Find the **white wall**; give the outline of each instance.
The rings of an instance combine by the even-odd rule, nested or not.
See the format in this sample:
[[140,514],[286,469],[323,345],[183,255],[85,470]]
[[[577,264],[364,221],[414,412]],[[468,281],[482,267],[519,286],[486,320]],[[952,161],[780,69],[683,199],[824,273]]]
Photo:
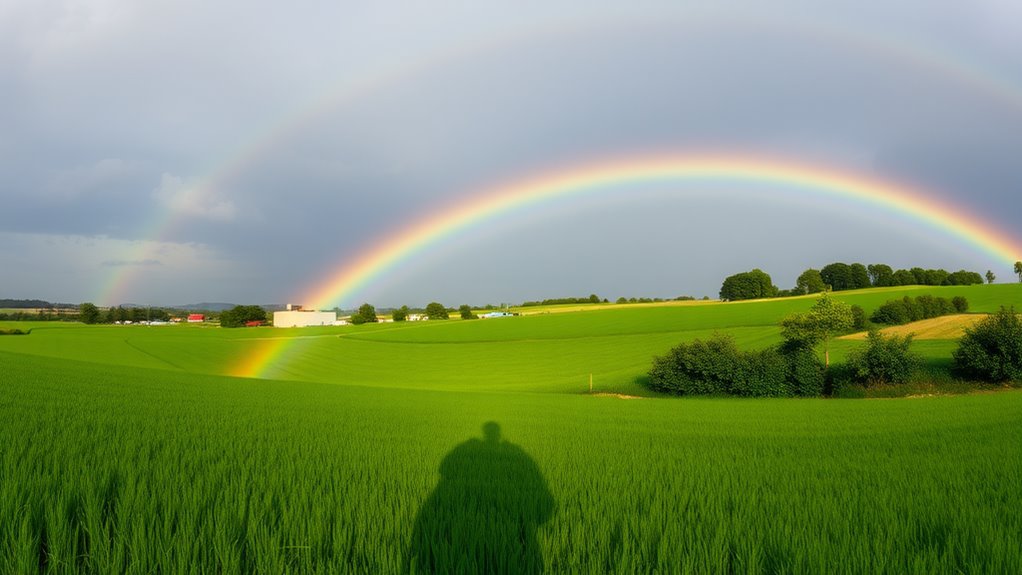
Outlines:
[[316,326],[333,325],[337,318],[336,312],[306,311],[276,311],[273,315],[273,325],[276,327],[301,327]]

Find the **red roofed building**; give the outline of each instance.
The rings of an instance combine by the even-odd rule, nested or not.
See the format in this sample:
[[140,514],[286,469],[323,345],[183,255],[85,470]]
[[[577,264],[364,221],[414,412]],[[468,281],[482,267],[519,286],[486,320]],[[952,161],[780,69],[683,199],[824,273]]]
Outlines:
[[261,326],[263,322],[256,320],[252,320],[254,321],[249,321],[245,323],[246,328],[247,327],[257,327]]
[[187,321],[190,323],[199,323],[203,322],[205,318],[203,314],[189,314]]

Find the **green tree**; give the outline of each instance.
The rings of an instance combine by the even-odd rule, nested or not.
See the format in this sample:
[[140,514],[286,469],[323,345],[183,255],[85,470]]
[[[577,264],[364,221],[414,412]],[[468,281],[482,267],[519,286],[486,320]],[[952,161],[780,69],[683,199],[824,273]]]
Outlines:
[[727,301],[738,301],[742,300],[775,297],[779,291],[773,284],[770,276],[759,269],[733,275],[726,278],[720,291],[720,299]]
[[255,321],[262,322],[266,321],[267,317],[265,310],[259,306],[255,305],[238,305],[231,309],[223,311],[220,315],[220,327],[231,328],[243,327],[249,322]]
[[915,283],[911,285],[927,285],[926,270],[919,267],[914,267],[909,270],[915,279]]
[[950,274],[946,270],[940,269],[931,269],[925,271],[925,285],[936,286],[946,285],[947,280]]
[[987,270],[986,275],[985,273],[986,280],[988,284],[992,284],[995,280],[996,276],[992,270]]
[[474,314],[472,308],[466,304],[462,304],[459,309],[460,315],[462,319],[478,319],[478,315]]
[[890,266],[885,264],[872,264],[866,267],[872,286],[877,287],[886,287],[895,285],[894,272]]
[[826,287],[819,270],[810,268],[804,271],[797,279],[795,292],[799,295],[804,295],[822,292]]
[[435,302],[431,302],[426,306],[425,311],[429,320],[437,320],[441,319],[444,320],[449,319],[449,314],[446,308],[441,303]]
[[982,320],[972,327],[966,329],[957,349],[953,353],[953,370],[960,375],[969,379],[995,382],[1018,381],[1022,380],[1022,323],[1014,309],[1001,307],[999,311]]
[[350,319],[351,323],[357,325],[367,323],[376,323],[378,320],[375,307],[368,303],[363,303],[358,309],[356,313],[352,315]]
[[854,263],[849,266],[849,289],[862,289],[871,287],[871,283],[867,268],[862,263]]
[[86,302],[79,305],[79,309],[80,319],[82,323],[89,324],[94,324],[98,322],[100,317],[100,313],[98,307],[92,303]]
[[829,367],[829,341],[837,335],[848,331],[853,327],[854,319],[851,307],[846,303],[833,299],[829,292],[824,291],[808,312],[793,314],[785,318],[782,322],[782,334],[788,347],[799,348],[813,348],[820,344],[824,345],[825,367]]
[[957,271],[947,275],[944,285],[976,285],[984,283],[983,277],[979,273],[963,270]]
[[915,275],[908,270],[900,269],[895,272],[892,285],[897,286],[902,286],[917,285]]
[[393,321],[397,322],[401,322],[406,321],[410,311],[407,305],[393,311],[392,316]]
[[1014,265],[1014,271],[1019,277],[1019,281],[1022,282],[1022,261],[1016,261]]
[[851,270],[847,264],[839,262],[835,262],[821,268],[821,276],[825,284],[833,291],[840,291],[852,289]]

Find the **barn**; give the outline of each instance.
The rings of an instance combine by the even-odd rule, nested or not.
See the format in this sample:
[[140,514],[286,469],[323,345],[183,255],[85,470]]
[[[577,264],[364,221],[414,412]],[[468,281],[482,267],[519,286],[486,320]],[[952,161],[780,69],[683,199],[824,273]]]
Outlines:
[[200,323],[204,322],[205,318],[203,314],[189,314],[187,320],[188,323]]

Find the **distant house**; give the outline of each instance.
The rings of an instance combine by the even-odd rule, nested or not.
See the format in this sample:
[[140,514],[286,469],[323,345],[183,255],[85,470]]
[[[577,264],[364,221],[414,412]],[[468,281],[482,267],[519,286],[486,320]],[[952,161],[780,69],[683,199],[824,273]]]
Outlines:
[[204,322],[205,318],[203,314],[189,314],[187,320],[188,323],[199,323]]
[[263,323],[262,321],[254,320],[253,321],[249,321],[245,323],[245,327],[258,327],[262,325]]
[[428,320],[428,316],[421,314],[410,314],[406,317],[406,321],[424,321]]
[[510,317],[514,315],[509,312],[498,311],[489,312],[484,314],[479,315],[480,318],[491,318]]

